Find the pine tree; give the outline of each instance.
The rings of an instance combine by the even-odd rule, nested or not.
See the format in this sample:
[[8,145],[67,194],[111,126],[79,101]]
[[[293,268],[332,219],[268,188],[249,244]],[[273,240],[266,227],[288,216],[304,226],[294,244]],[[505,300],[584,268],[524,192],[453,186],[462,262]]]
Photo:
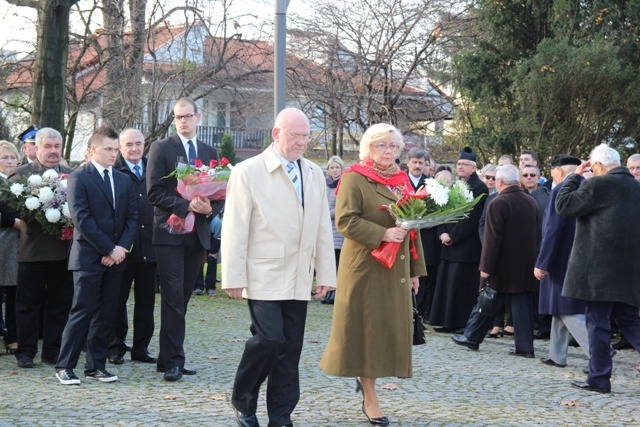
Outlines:
[[226,157],[233,166],[236,162],[236,155],[235,150],[231,136],[228,132],[225,132],[222,139],[220,149],[220,158]]

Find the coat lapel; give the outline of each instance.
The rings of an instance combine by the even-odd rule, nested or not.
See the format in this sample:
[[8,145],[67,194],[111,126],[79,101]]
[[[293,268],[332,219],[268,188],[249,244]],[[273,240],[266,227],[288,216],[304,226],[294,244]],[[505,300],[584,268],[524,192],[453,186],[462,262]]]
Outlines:
[[[114,208],[113,198],[112,194],[110,194],[102,176],[101,177],[94,165],[90,162],[87,166],[86,170],[90,177],[96,184],[97,186],[108,201],[112,209]],[[114,188],[115,186],[115,176],[114,178]],[[113,192],[117,194],[115,188]]]

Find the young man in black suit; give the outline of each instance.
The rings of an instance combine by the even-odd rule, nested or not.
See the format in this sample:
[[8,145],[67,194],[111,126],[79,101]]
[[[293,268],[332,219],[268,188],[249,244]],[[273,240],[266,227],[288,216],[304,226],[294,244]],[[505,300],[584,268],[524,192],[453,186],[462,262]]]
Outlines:
[[[206,250],[210,247],[210,231],[209,224],[213,217],[218,214],[223,205],[223,201],[212,202],[203,197],[197,197],[190,201],[181,198],[176,191],[177,181],[175,177],[167,177],[181,161],[192,163],[197,159],[207,166],[211,160],[218,158],[216,150],[196,138],[196,128],[201,116],[194,101],[187,98],[180,98],[174,106],[173,113],[177,134],[152,144],[148,155],[147,184],[149,202],[155,207],[153,243],[156,254],[162,299],[161,306],[160,352],[157,365],[157,372],[163,372],[165,381],[179,381],[183,375],[195,375],[196,371],[185,368],[184,340],[186,327],[185,318],[188,302],[193,291],[198,272],[202,269]],[[163,227],[172,213],[183,218],[192,211],[195,215],[194,232],[186,234],[172,234]]]
[[61,383],[67,385],[81,383],[73,371],[77,364],[83,343],[87,343],[85,375],[87,379],[103,382],[117,381],[118,377],[105,370],[108,339],[115,312],[123,272],[126,267],[126,258],[136,234],[138,214],[135,189],[129,177],[113,168],[118,152],[118,134],[112,129],[103,127],[96,130],[89,140],[89,152],[91,160],[85,167],[71,174],[68,180],[68,202],[74,225],[74,237],[69,256],[69,270],[73,270],[74,286],[74,298],[68,321],[63,333],[60,355],[56,364],[56,376]]

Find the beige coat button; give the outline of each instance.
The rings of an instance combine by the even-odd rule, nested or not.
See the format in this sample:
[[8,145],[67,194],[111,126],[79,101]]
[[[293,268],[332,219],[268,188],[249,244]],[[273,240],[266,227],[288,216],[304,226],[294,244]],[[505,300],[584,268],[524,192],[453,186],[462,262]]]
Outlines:
[[404,279],[403,277],[401,280],[401,283],[405,283],[406,281],[405,277]]
[[405,256],[404,255],[400,255],[400,259],[403,260],[405,259]]

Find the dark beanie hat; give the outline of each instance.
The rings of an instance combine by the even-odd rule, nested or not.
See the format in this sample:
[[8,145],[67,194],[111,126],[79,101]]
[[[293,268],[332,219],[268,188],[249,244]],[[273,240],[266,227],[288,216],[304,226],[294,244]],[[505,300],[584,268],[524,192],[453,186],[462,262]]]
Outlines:
[[574,165],[578,166],[581,164],[581,160],[577,157],[565,154],[558,154],[552,158],[551,163],[551,167],[555,167],[567,165]]
[[464,147],[460,153],[459,154],[457,160],[463,159],[464,160],[469,160],[475,163],[476,161],[476,153],[472,148],[468,147]]

